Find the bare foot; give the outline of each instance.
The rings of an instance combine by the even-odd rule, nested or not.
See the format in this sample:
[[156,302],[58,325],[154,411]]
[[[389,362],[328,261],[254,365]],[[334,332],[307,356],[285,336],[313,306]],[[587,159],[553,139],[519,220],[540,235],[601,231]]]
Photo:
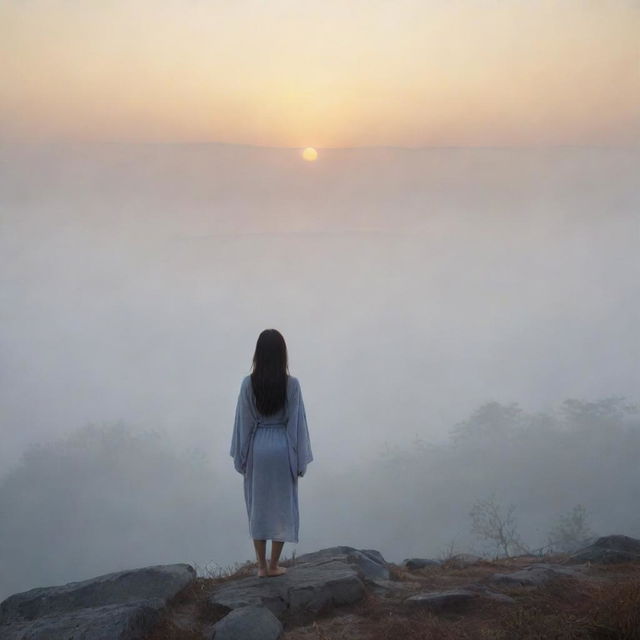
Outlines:
[[268,567],[268,576],[272,577],[273,576],[274,576],[282,575],[288,571],[285,567],[278,566],[274,567],[276,568]]
[[265,566],[264,568],[258,567],[258,571],[257,573],[258,577],[267,577],[267,567]]

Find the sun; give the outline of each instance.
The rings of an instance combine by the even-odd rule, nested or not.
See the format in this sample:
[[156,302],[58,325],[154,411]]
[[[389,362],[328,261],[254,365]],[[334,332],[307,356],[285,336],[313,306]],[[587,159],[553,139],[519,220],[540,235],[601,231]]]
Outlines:
[[311,147],[306,147],[302,153],[302,156],[305,161],[312,162],[316,161],[318,157],[318,154],[315,148]]

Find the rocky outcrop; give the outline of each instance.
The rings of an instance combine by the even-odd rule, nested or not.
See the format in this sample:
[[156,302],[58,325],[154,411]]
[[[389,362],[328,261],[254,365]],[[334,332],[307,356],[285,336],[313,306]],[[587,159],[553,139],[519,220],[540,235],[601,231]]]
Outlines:
[[412,571],[432,566],[441,566],[445,564],[450,568],[457,568],[462,569],[477,563],[483,561],[483,558],[477,555],[468,553],[459,553],[451,556],[445,561],[428,558],[412,558],[403,560],[402,566],[408,570]]
[[363,580],[381,579],[388,580],[390,576],[386,563],[381,553],[375,550],[360,550],[347,546],[336,546],[305,554],[296,558],[296,565],[317,566],[331,562],[342,562],[352,567]]
[[143,640],[157,622],[160,610],[166,606],[168,600],[196,579],[196,571],[188,563],[154,566],[106,574],[90,579],[58,586],[37,588],[10,596],[0,604],[0,639],[5,640],[67,640],[72,637],[84,640]]
[[211,611],[223,613],[250,606],[264,606],[278,617],[289,616],[310,618],[337,605],[355,602],[364,596],[364,586],[354,569],[339,561],[316,566],[308,567],[302,566],[290,567],[285,575],[266,578],[254,576],[224,583],[216,587],[208,599]]
[[373,584],[378,580],[383,581],[389,579],[389,571],[381,554],[373,550],[360,550],[346,546],[336,546],[297,557],[295,565],[288,567],[287,573],[276,577],[262,578],[255,576],[221,584],[215,588],[208,600],[211,610],[226,613],[249,607],[265,607],[277,618],[301,622],[312,619],[320,613],[340,605],[356,602],[365,595],[365,582]]
[[640,562],[640,540],[635,538],[623,535],[610,535],[599,538],[592,544],[572,554],[565,562],[565,564],[580,564],[588,562],[606,564],[634,562]]
[[[412,570],[433,566],[435,571],[412,575],[388,564],[377,550],[337,546],[302,555],[287,563],[287,573],[273,577],[246,576],[246,570],[230,579],[203,581],[201,589],[192,589],[178,598],[173,597],[194,582],[197,574],[189,564],[159,565],[101,575],[95,578],[53,587],[39,588],[12,595],[0,604],[0,639],[6,640],[145,640],[150,637],[163,637],[164,629],[176,628],[207,640],[279,640],[286,630],[308,624],[315,638],[324,620],[347,620],[339,611],[327,618],[322,615],[336,607],[357,603],[367,594],[396,612],[426,610],[436,615],[462,611],[468,616],[518,603],[524,587],[541,587],[557,578],[566,577],[590,580],[589,562],[640,562],[640,540],[620,535],[600,538],[562,563],[511,561],[502,570],[516,569],[508,573],[492,573],[496,566],[473,554],[460,554],[445,561],[416,558],[405,560],[402,568]],[[353,628],[366,621],[366,607],[357,607],[349,613]],[[473,606],[487,599],[495,601],[496,607]],[[474,565],[469,572],[457,569]],[[511,587],[517,587],[513,592],[501,593]],[[632,574],[636,567],[626,567]]]
[[278,640],[283,632],[283,624],[264,606],[248,606],[233,611],[227,615],[215,625],[213,636],[216,640]]
[[470,583],[464,586],[464,590],[472,591],[477,595],[490,600],[507,604],[515,604],[516,600],[510,596],[493,590],[486,585],[478,582]]
[[434,591],[415,594],[405,599],[404,604],[413,608],[427,609],[431,611],[437,611],[459,609],[467,605],[473,599],[478,596],[475,592],[464,589],[455,589],[457,590],[438,591]]
[[508,574],[502,573],[495,573],[484,580],[496,584],[527,586],[538,586],[546,583],[560,576],[567,576],[577,578],[583,577],[580,569],[545,563],[538,563]]
[[454,611],[458,612],[464,609],[474,601],[481,599],[486,599],[506,604],[515,604],[516,600],[508,595],[494,591],[486,585],[476,582],[472,582],[455,589],[443,590],[435,590],[420,592],[404,598],[403,604],[412,609],[424,609],[434,612],[444,612]]
[[402,566],[411,571],[416,570],[422,569],[426,567],[433,566],[438,566],[442,563],[438,560],[427,558],[411,558],[403,560]]
[[[171,598],[195,580],[197,574],[189,564],[154,566],[102,575],[88,580],[53,587],[39,588],[13,595],[0,604],[0,637],[4,640],[67,640],[72,637],[84,640],[142,640],[147,637],[160,618],[160,612]],[[215,587],[208,600],[212,612],[224,615],[215,625],[213,634],[218,640],[251,637],[249,629],[260,629],[259,638],[278,638],[282,632],[282,620],[309,620],[334,607],[359,601],[365,594],[365,583],[389,582],[390,574],[382,555],[376,550],[337,546],[300,556],[284,575],[262,579],[256,576],[224,582]]]

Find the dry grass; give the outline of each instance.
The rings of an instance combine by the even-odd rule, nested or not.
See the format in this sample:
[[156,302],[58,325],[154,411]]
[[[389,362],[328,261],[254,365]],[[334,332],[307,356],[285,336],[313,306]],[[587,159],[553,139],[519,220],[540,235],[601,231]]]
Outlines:
[[462,611],[437,613],[407,610],[400,602],[386,602],[369,597],[356,611],[365,619],[360,628],[367,628],[367,638],[371,640],[393,640],[397,639],[428,640],[585,640],[592,637],[588,632],[586,625],[572,610],[576,604],[572,598],[580,602],[583,596],[579,594],[571,596],[571,589],[579,585],[571,578],[563,584],[558,583],[541,588],[513,587],[511,595],[520,599],[516,606],[479,598],[469,603]]
[[154,629],[152,633],[148,636],[147,640],[202,640],[203,636],[200,630],[195,628],[190,630],[179,627],[170,620],[161,619]]
[[496,629],[502,633],[504,638],[521,638],[525,640],[545,640],[549,639],[566,640],[586,640],[590,638],[586,623],[586,613],[592,600],[592,588],[577,579],[563,576],[555,579],[544,585],[535,587],[512,587],[504,591],[518,601],[515,605],[504,609],[501,616],[494,621]]
[[392,615],[379,621],[371,631],[370,640],[398,640],[402,639],[421,640],[476,640],[482,637],[491,637],[479,635],[478,630],[471,633],[455,623],[447,622],[427,612],[410,616],[402,616]]
[[[370,595],[350,610],[358,615],[357,635],[368,640],[422,639],[439,640],[640,640],[640,580],[637,566],[630,565],[629,570],[635,574],[613,583],[608,579],[583,580],[563,575],[541,586],[510,586],[500,590],[516,599],[516,604],[499,603],[485,598],[479,598],[459,612],[433,613],[426,611],[409,611],[398,601]],[[415,573],[422,573],[422,580],[433,583],[435,589],[442,588],[442,580],[451,579],[450,573],[442,571],[438,577],[437,567],[429,567]],[[492,566],[490,571],[503,570],[505,566]],[[478,570],[477,566],[467,568],[470,574]],[[324,640],[320,627],[317,640]]]
[[243,563],[236,563],[229,565],[219,565],[215,563],[201,566],[196,563],[191,563],[198,576],[202,576],[206,580],[211,580],[217,583],[230,579],[236,579],[249,576],[253,570],[257,569],[257,563],[248,561]]
[[592,634],[591,637],[600,640],[640,640],[640,578],[635,577],[612,585],[598,585],[599,596],[593,607],[588,626]]
[[476,606],[472,603],[464,608],[465,614],[439,613],[437,614],[422,610],[408,610],[401,602],[389,600],[367,594],[366,598],[352,609],[361,619],[357,631],[369,640],[477,640],[481,638],[493,638],[498,636],[482,635],[478,620],[469,626],[469,616]]
[[[481,597],[473,600],[462,611],[434,613],[422,610],[408,610],[402,602],[402,597],[419,590],[438,590],[463,586],[496,572],[507,573],[538,562],[562,562],[563,556],[528,557],[481,561],[464,568],[448,568],[446,563],[410,572],[397,565],[389,564],[390,580],[405,582],[409,593],[386,598],[368,591],[360,602],[322,613],[311,625],[297,627],[286,624],[285,638],[295,640],[572,640],[640,640],[640,571],[637,565],[597,565],[590,568],[587,579],[560,576],[542,586],[501,586],[499,590],[515,599],[516,604],[498,602]],[[208,595],[217,584],[253,575],[257,568],[256,563],[217,568],[206,577],[200,577],[173,598],[149,640],[193,640],[210,637],[211,626],[225,614],[208,606]],[[281,562],[286,566],[295,563],[294,558]]]
[[223,567],[209,567],[203,568],[193,565],[198,573],[204,573],[205,577],[199,577],[178,593],[169,601],[153,631],[146,640],[203,640],[203,627],[209,627],[226,614],[217,608],[211,607],[208,601],[208,596],[216,585],[254,575],[257,567],[256,563],[247,562]]

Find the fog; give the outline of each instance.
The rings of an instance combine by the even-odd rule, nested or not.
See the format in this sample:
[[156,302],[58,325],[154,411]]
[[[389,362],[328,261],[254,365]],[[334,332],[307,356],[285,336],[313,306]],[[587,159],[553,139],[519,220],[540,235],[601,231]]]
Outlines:
[[[298,150],[209,144],[64,144],[0,146],[1,373],[0,396],[0,598],[31,587],[83,579],[107,571],[175,561],[223,566],[253,558],[240,477],[229,454],[235,405],[242,377],[248,374],[258,333],[276,327],[287,339],[290,372],[301,381],[314,458],[300,484],[300,543],[285,545],[284,556],[339,544],[378,549],[392,562],[414,555],[435,555],[454,538],[462,551],[474,547],[467,520],[471,502],[495,490],[501,503],[515,503],[524,539],[540,546],[552,520],[578,503],[586,505],[594,531],[639,536],[637,453],[639,449],[640,319],[640,191],[637,186],[640,150],[608,148],[544,148],[320,149],[317,163],[303,163]],[[466,426],[467,436],[456,441],[450,433],[458,425]]]

